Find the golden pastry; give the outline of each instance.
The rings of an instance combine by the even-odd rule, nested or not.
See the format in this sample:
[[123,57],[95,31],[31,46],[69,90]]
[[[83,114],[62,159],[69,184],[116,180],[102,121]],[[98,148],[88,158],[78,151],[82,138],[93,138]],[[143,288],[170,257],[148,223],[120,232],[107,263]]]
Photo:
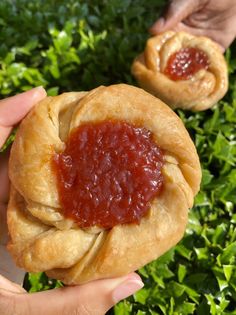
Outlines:
[[67,284],[78,284],[97,279],[120,276],[135,270],[161,255],[177,243],[183,236],[188,218],[188,210],[193,204],[194,195],[198,192],[201,175],[199,160],[194,146],[182,122],[172,110],[159,100],[141,89],[123,84],[106,87],[99,87],[89,92],[67,93],[54,97],[48,97],[39,103],[21,123],[11,150],[9,169],[11,184],[10,199],[7,212],[10,237],[8,248],[18,266],[32,272],[44,271],[50,276],[61,280]]
[[228,88],[228,84],[227,65],[218,45],[208,38],[194,36],[184,32],[178,32],[168,31],[157,36],[150,38],[147,42],[144,52],[134,60],[131,71],[139,83],[141,87],[159,98],[173,108],[180,108],[198,111],[204,110],[210,108],[224,96]]

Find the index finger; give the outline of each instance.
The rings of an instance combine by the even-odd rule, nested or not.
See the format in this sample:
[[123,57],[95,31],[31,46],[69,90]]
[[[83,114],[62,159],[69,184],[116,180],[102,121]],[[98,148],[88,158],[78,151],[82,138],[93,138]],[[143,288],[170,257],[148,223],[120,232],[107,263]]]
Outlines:
[[191,14],[199,9],[199,5],[205,3],[205,0],[204,1],[194,0],[172,0],[168,6],[167,10],[163,17],[159,18],[151,27],[148,31],[153,35],[155,35],[168,30],[173,29],[176,25],[187,17]]

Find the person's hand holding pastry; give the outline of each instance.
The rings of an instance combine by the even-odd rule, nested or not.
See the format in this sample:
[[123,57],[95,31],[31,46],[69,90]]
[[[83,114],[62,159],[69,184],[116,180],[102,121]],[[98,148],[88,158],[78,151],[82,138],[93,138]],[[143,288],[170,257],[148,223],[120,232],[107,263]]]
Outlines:
[[178,32],[184,31],[196,36],[203,36],[208,37],[219,44],[220,48],[223,52],[228,48],[235,38],[236,34],[236,4],[235,0],[172,0],[168,2],[167,7],[164,13],[152,26],[149,30],[152,35],[158,35],[164,32],[171,30]]
[[[0,153],[0,258],[0,274],[15,282],[22,284],[24,278],[25,272],[17,268],[6,249],[6,247],[8,240],[8,233],[6,215],[6,210],[9,197],[9,186],[8,170],[9,150]],[[44,89],[39,87],[12,97],[6,98],[0,101],[0,149],[3,147],[4,143],[10,134],[14,126],[15,126],[23,119],[33,106],[41,100],[46,97],[46,93]]]
[[[78,286],[69,286],[58,289],[29,294],[21,287],[25,273],[23,269],[18,269],[6,249],[6,245],[8,238],[7,230],[6,213],[7,204],[9,196],[9,182],[7,169],[8,165],[8,154],[4,152],[0,154],[0,255],[0,315],[16,314],[23,315],[38,315],[45,314],[49,315],[78,314],[102,315],[116,303],[134,293],[143,286],[141,279],[137,274],[133,273],[117,278],[94,281],[84,285]],[[26,92],[0,101],[0,148],[2,147],[13,127],[20,122],[20,121],[36,103],[43,99],[47,100],[45,91],[41,86]],[[35,225],[28,225],[28,229],[24,231],[19,245],[25,241],[30,234],[31,227],[34,232]],[[18,224],[22,227],[23,212],[16,224],[16,235],[19,230]],[[37,143],[31,143],[32,146],[37,147]],[[40,125],[33,127],[40,130]],[[27,242],[27,246],[30,246],[30,242]],[[34,220],[36,223],[37,219],[35,216]],[[24,213],[30,217],[30,214]],[[29,178],[29,186],[31,182]],[[63,256],[63,252],[59,253]]]
[[199,159],[195,148],[181,120],[167,105],[141,89],[123,84],[106,87],[101,86],[89,92],[72,92],[53,97],[48,97],[38,103],[21,124],[12,147],[9,166],[11,185],[10,201],[8,207],[8,222],[10,237],[8,248],[18,266],[33,272],[45,271],[49,276],[61,280],[67,284],[81,284],[92,280],[123,276],[137,269],[163,254],[177,243],[183,236],[188,219],[188,209],[192,207],[194,197],[199,189],[201,174]]

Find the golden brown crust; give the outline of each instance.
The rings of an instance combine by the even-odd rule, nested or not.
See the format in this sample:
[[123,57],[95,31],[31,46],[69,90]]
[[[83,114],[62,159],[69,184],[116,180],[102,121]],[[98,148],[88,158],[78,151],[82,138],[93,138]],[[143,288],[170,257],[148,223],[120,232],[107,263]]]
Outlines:
[[[199,160],[194,146],[183,124],[176,114],[162,102],[139,88],[121,84],[108,87],[100,87],[87,93],[66,93],[56,97],[48,97],[39,103],[24,120],[19,129],[11,152],[9,172],[12,185],[8,210],[8,223],[11,240],[7,247],[18,265],[31,272],[46,271],[48,275],[61,280],[68,284],[75,284],[82,283],[92,280],[123,275],[140,267],[161,255],[178,242],[182,238],[187,221],[188,209],[192,206],[194,196],[199,189],[201,174]],[[64,218],[60,211],[60,205],[55,176],[51,169],[50,159],[54,153],[64,148],[64,141],[72,129],[85,122],[109,120],[108,119],[125,121],[143,126],[153,132],[155,142],[164,150],[165,163],[163,168],[164,182],[164,189],[160,196],[154,200],[148,215],[142,219],[140,225],[131,224],[119,225],[109,230],[97,229],[82,230],[71,220]]]
[[[147,91],[161,99],[173,108],[178,108],[189,109],[199,111],[209,108],[219,101],[225,94],[228,88],[228,82],[227,65],[218,45],[206,37],[197,37],[184,32],[178,32],[169,31],[151,38],[147,42],[144,52],[134,60],[131,71],[141,86]],[[170,56],[175,52],[186,47],[191,47],[198,48],[205,52],[210,62],[210,67],[206,70],[200,70],[189,80],[174,81],[167,77],[163,72]]]

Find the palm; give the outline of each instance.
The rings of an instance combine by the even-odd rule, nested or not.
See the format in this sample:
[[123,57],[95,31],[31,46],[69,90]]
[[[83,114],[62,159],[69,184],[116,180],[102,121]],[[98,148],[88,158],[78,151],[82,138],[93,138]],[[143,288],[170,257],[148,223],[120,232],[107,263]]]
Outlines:
[[[65,313],[70,314],[103,314],[118,301],[114,292],[118,292],[117,297],[124,298],[132,294],[143,286],[140,278],[137,274],[133,273],[127,276],[112,279],[100,280],[79,286],[70,287],[32,294],[27,294],[23,288],[16,284],[6,279],[2,275],[17,282],[22,282],[24,272],[16,267],[13,261],[6,250],[7,236],[6,211],[6,207],[9,195],[8,160],[10,153],[0,153],[0,259],[0,314],[35,314],[35,315],[47,313],[52,315]],[[46,96],[45,90],[40,87],[1,101],[0,102],[0,149],[12,129],[28,112],[34,105]],[[50,305],[47,304],[50,299]],[[95,295],[98,298],[94,299]]]
[[[9,152],[8,149],[5,153],[0,153],[0,258],[0,267],[1,273],[9,278],[13,279],[18,282],[21,282],[24,272],[16,268],[12,260],[6,250],[6,245],[8,237],[7,229],[6,216],[6,210],[9,194],[8,162],[9,156]],[[7,98],[0,101],[0,149],[6,140],[14,125],[16,125],[27,113],[34,105],[36,103],[45,97],[46,95],[45,91],[41,88],[37,88],[29,91],[25,93],[20,94],[14,97]],[[19,290],[18,286],[16,290]]]
[[[7,151],[7,153],[0,153],[0,184],[1,182],[0,189],[0,255],[1,259],[0,264],[1,274],[19,283],[22,282],[23,276],[24,276],[24,272],[18,269],[13,262],[5,248],[8,240],[8,235],[6,219],[6,211],[7,203],[9,195],[9,190],[8,167],[8,159],[9,155]],[[15,286],[16,292],[20,292],[25,291],[21,287]],[[3,266],[8,266],[6,267]]]

